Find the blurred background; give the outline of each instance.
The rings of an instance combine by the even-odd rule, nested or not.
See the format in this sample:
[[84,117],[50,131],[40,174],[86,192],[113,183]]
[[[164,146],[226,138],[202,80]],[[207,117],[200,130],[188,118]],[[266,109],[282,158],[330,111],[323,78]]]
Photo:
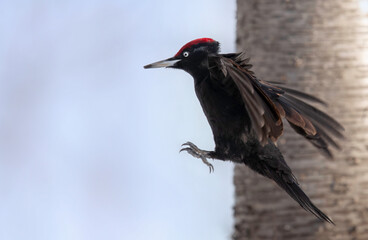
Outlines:
[[179,154],[180,145],[189,140],[204,149],[213,149],[212,134],[194,92],[192,77],[181,71],[160,69],[156,70],[144,70],[143,65],[172,56],[188,41],[201,37],[211,37],[221,42],[223,52],[235,51],[235,1],[214,0],[177,2],[167,0],[157,1],[95,1],[24,1],[0,1],[0,220],[0,239],[214,239],[229,239],[232,232],[232,208],[233,204],[232,163],[214,162],[215,171],[212,175],[202,162],[185,153]]

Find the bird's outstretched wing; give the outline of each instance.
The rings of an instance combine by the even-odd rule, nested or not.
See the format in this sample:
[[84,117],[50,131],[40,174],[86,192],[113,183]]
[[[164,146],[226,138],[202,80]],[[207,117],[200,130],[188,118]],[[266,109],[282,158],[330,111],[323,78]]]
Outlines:
[[276,141],[278,137],[282,134],[283,128],[282,120],[276,105],[272,101],[266,94],[257,80],[250,71],[238,64],[230,58],[221,56],[217,56],[209,57],[209,66],[211,77],[215,79],[223,74],[224,76],[219,79],[225,86],[229,81],[234,83],[240,94],[247,112],[251,121],[251,128],[258,139],[263,145],[267,143],[269,139]]
[[342,133],[344,129],[338,122],[328,115],[307,103],[305,101],[327,105],[322,101],[315,97],[305,93],[282,86],[280,83],[272,83],[258,80],[250,69],[249,58],[245,58],[245,54],[239,53],[235,54],[226,54],[209,58],[210,72],[219,69],[224,75],[227,81],[230,79],[235,83],[242,97],[246,109],[250,116],[252,124],[252,128],[263,144],[266,137],[275,140],[282,134],[282,124],[278,119],[285,118],[293,129],[299,134],[303,136],[316,147],[322,151],[327,157],[332,158],[332,154],[328,148],[330,146],[341,149],[333,137],[340,138],[344,137]]

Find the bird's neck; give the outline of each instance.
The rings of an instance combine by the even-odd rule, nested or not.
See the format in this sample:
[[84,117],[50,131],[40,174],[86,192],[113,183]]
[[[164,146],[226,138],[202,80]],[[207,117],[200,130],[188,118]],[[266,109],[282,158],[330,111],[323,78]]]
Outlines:
[[209,71],[205,72],[206,71],[201,71],[201,72],[194,74],[192,74],[193,77],[196,84],[199,84],[206,80],[208,77],[209,79],[210,74]]
[[209,72],[208,68],[203,68],[205,67],[198,66],[198,67],[190,69],[191,70],[187,72],[194,78],[195,83],[198,84],[202,82],[210,76],[210,72]]

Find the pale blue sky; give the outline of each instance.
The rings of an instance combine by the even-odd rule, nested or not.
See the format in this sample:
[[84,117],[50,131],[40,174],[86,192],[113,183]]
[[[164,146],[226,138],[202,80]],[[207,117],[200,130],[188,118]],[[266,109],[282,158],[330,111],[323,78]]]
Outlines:
[[211,37],[221,42],[223,52],[230,52],[235,50],[235,1],[215,0],[193,1],[94,1],[35,1],[0,1],[0,239],[158,239],[163,240],[230,239],[232,228],[233,185],[232,184],[232,163],[214,162],[215,171],[212,175],[201,161],[179,151],[181,144],[189,139],[204,149],[213,149],[212,134],[193,90],[193,79],[184,72],[168,69],[144,70],[143,65],[172,56],[186,42],[199,37]]

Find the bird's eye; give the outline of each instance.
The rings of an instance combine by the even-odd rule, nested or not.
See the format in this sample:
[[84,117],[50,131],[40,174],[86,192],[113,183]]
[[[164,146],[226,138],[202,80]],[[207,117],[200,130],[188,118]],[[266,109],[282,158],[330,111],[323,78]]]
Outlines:
[[186,57],[190,56],[189,55],[189,52],[185,51],[184,53],[183,51],[183,56]]

